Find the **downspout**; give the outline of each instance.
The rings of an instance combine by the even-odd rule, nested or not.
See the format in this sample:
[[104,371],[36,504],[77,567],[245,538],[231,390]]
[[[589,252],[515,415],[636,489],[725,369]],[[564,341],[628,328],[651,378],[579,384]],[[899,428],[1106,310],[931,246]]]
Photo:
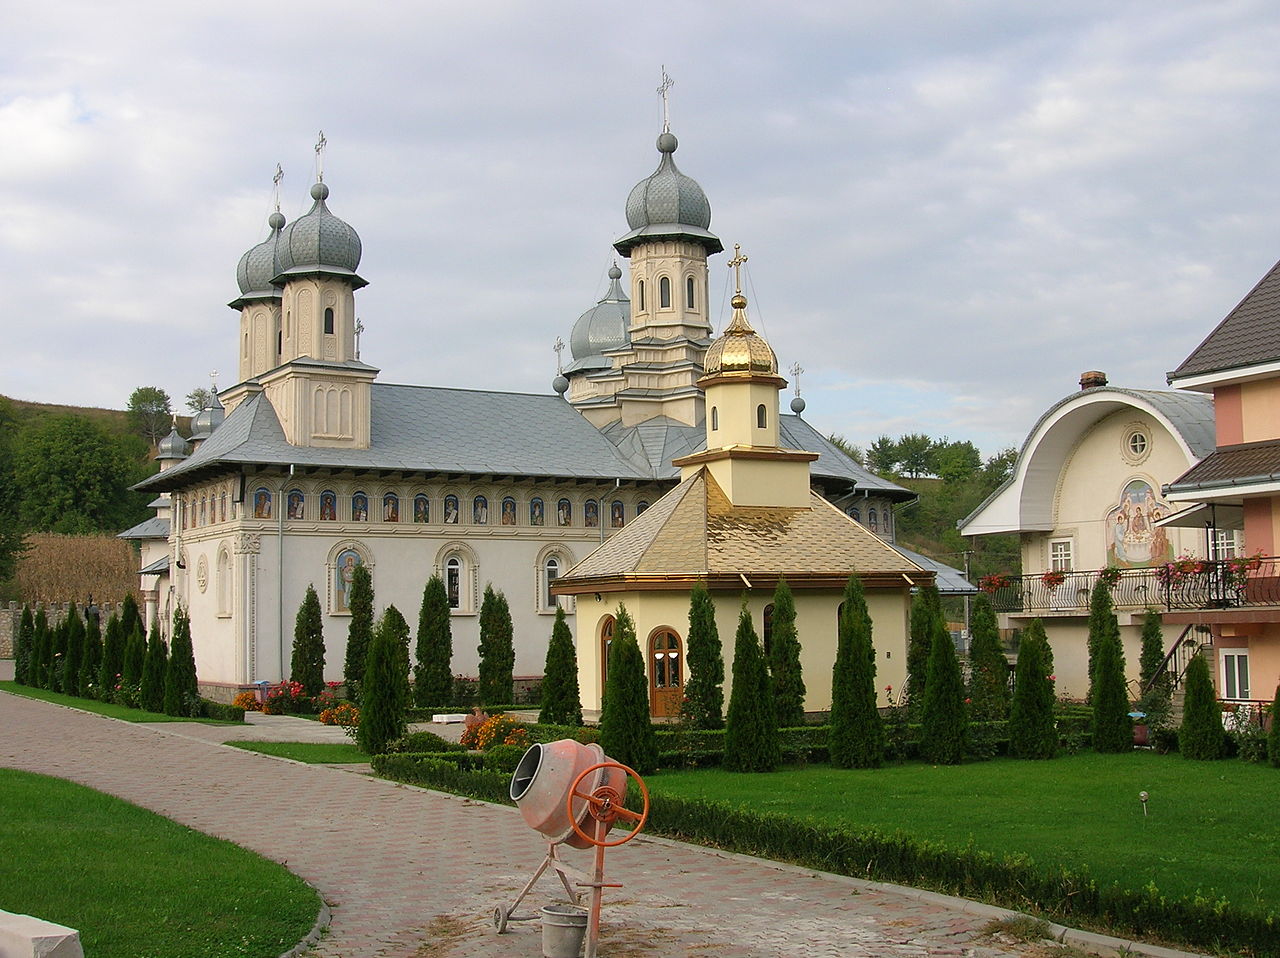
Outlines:
[[[282,478],[279,495],[276,505],[277,525],[277,546],[278,618],[278,631],[279,665],[281,681],[285,681],[288,677],[285,668],[285,652],[284,611],[283,607],[284,589],[283,585],[284,515],[286,504],[286,484]],[[295,475],[295,464],[289,464],[289,477]]]

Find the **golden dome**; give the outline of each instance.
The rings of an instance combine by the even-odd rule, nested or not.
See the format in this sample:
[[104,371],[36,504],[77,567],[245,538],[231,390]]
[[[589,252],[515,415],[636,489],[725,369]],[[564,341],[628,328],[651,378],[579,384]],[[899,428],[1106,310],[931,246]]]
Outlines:
[[746,318],[745,309],[748,300],[739,292],[731,301],[734,312],[732,320],[720,338],[711,345],[704,360],[705,375],[709,376],[736,373],[759,374],[777,374],[778,369],[776,356],[766,340],[752,329]]

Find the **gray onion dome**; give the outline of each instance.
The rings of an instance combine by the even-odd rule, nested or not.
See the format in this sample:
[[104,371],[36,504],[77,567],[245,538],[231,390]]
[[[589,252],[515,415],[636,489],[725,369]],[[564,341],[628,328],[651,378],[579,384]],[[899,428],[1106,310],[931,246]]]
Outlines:
[[175,419],[169,434],[158,442],[157,453],[157,461],[186,459],[190,455],[191,449],[189,443],[178,433]]
[[280,290],[273,286],[272,280],[280,271],[278,267],[277,248],[282,229],[285,224],[285,217],[277,211],[271,214],[268,221],[271,228],[268,238],[245,252],[238,263],[236,275],[240,293],[244,296],[265,293],[275,297],[280,297]]
[[[603,298],[593,307],[584,312],[574,324],[570,338],[570,350],[574,362],[569,368],[569,372],[583,367],[585,361],[598,360],[604,351],[625,346],[629,341],[628,328],[630,324],[631,304],[620,283],[622,273],[615,263],[608,271],[610,284]],[[588,363],[594,366],[609,365],[608,361]]]
[[215,394],[210,406],[206,407],[192,419],[192,441],[201,441],[208,438],[211,434],[225,420],[225,410]]
[[279,247],[279,271],[276,281],[289,274],[324,273],[343,275],[353,278],[359,287],[367,284],[354,274],[361,260],[362,246],[359,236],[351,226],[328,210],[325,201],[329,195],[329,188],[324,182],[317,182],[310,188],[314,203],[309,212],[296,220],[286,228],[281,236]]
[[645,239],[680,237],[693,240],[707,247],[709,253],[720,252],[723,248],[718,238],[709,232],[711,213],[709,201],[698,182],[679,171],[672,157],[679,143],[673,134],[665,132],[658,137],[657,146],[662,158],[656,171],[641,181],[631,190],[626,203],[626,217],[631,231],[614,245],[624,255]]

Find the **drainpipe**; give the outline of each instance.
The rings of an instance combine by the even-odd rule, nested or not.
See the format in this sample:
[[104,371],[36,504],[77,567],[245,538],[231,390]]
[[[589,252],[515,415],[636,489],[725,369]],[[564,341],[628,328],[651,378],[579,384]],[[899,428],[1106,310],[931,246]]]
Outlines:
[[[277,537],[278,625],[279,663],[281,682],[288,677],[285,670],[284,634],[284,611],[283,607],[284,589],[283,584],[284,514],[286,506],[286,483],[282,480],[276,505],[277,525]],[[295,474],[295,464],[289,464],[289,478]]]

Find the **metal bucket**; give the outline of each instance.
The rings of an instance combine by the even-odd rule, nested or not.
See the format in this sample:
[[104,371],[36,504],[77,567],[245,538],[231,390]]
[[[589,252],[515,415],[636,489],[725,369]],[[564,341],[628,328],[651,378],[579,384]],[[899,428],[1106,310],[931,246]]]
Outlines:
[[[586,745],[569,739],[549,743],[532,745],[525,753],[512,776],[509,793],[528,825],[545,836],[552,843],[563,843],[579,848],[589,847],[589,843],[580,838],[573,829],[566,806],[569,791],[577,777],[594,765],[608,761],[598,743]],[[579,791],[590,794],[605,784],[625,793],[626,773],[618,768],[596,769],[579,787]],[[588,815],[587,802],[575,801],[573,820],[582,828]]]
[[544,958],[578,958],[582,950],[588,923],[588,913],[586,909],[576,906],[563,904],[547,905],[541,909],[541,917]]

